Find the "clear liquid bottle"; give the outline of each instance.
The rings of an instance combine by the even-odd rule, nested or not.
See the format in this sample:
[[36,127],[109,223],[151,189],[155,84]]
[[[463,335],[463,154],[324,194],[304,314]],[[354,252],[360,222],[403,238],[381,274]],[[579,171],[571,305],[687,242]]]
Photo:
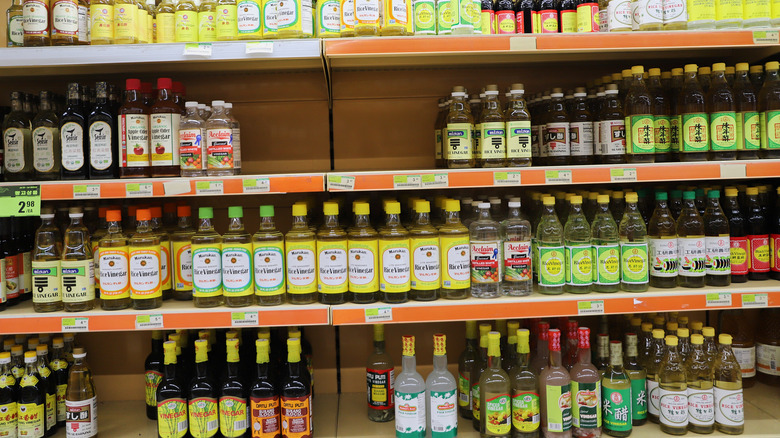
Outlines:
[[4,175],[5,181],[22,181],[31,179],[33,169],[31,127],[30,117],[24,110],[22,92],[10,92],[11,112],[7,114],[3,122],[4,164]]
[[502,248],[499,231],[499,224],[490,216],[490,203],[480,203],[478,207],[478,218],[469,225],[471,266],[471,295],[476,298],[494,298],[500,296],[502,271],[500,264]]
[[[216,41],[216,13],[217,5],[215,0],[203,0],[198,9],[198,40],[201,42],[209,42]],[[205,121],[209,117],[204,117],[204,115],[200,114],[201,118]],[[267,28],[270,24],[265,24]]]
[[475,362],[471,372],[469,381],[470,389],[470,395],[472,414],[472,425],[475,431],[479,431],[481,426],[481,408],[480,385],[480,379],[487,366],[488,334],[491,330],[491,324],[485,323],[479,324],[479,347]]
[[50,38],[51,33],[50,10],[49,2],[40,0],[23,0],[23,38],[25,47],[44,46],[49,46],[51,41]]
[[591,229],[582,211],[582,196],[576,195],[570,198],[570,210],[564,227],[566,292],[573,293],[588,293],[591,288],[593,275],[592,271],[593,261],[591,238]]
[[737,159],[737,141],[736,110],[735,96],[725,77],[725,63],[715,63],[712,70],[711,84],[707,96],[707,101],[709,110],[711,159],[716,161],[733,160]]
[[763,85],[758,93],[760,124],[761,133],[760,138],[762,158],[780,158],[780,139],[778,137],[776,129],[780,128],[780,76],[778,76],[778,70],[780,67],[780,63],[774,61],[766,63],[766,77],[763,81]]
[[402,371],[396,376],[394,392],[395,406],[395,428],[397,434],[412,434],[421,437],[426,435],[426,390],[425,381],[416,369],[415,336],[403,336],[402,347]]
[[688,404],[686,370],[678,348],[678,337],[668,335],[665,339],[665,353],[659,367],[657,375],[659,402],[659,411],[661,430],[669,435],[682,435],[687,432],[688,420]]
[[394,366],[392,358],[385,350],[385,344],[384,325],[376,323],[373,327],[373,336],[374,352],[368,357],[366,368],[368,405],[367,407],[369,420],[376,422],[386,422],[394,419],[394,395],[393,380]]
[[242,307],[254,304],[252,250],[252,236],[245,231],[243,221],[243,208],[239,206],[229,206],[228,211],[229,224],[228,230],[222,237],[222,280],[224,300],[227,307]]
[[262,306],[282,305],[285,301],[285,294],[286,288],[284,254],[285,256],[284,238],[281,232],[276,228],[274,218],[274,207],[270,205],[262,205],[260,209],[260,223],[258,231],[252,237],[252,257],[254,272],[254,291],[258,304]]
[[728,286],[731,282],[731,251],[729,227],[729,221],[719,205],[720,190],[710,190],[707,194],[707,205],[703,219],[705,232],[706,260],[706,273],[705,278],[708,286]]
[[234,166],[233,172],[237,175],[241,174],[241,166],[242,168],[241,160],[240,123],[234,115],[233,112],[233,103],[225,103],[225,113],[230,123],[232,133],[233,155],[233,162]]
[[370,205],[366,202],[356,202],[353,207],[355,215],[354,226],[348,230],[349,274],[349,290],[352,295],[352,301],[356,303],[372,303],[378,301],[379,297],[378,246],[378,234],[370,224]]
[[683,193],[684,203],[683,208],[677,221],[678,251],[678,285],[684,287],[703,287],[705,283],[706,247],[704,223],[694,204],[695,194],[692,190]]
[[479,337],[476,321],[466,321],[466,345],[458,360],[458,403],[460,416],[466,419],[473,419],[470,381],[473,370],[478,361],[479,351]]
[[509,100],[504,115],[506,123],[506,139],[507,165],[510,167],[526,167],[531,166],[532,158],[532,141],[531,118],[526,101],[524,98],[524,88],[523,84],[516,83],[511,85]]
[[315,233],[310,228],[307,221],[307,208],[305,203],[295,203],[292,208],[292,226],[290,230],[285,236],[285,258],[287,291],[290,304],[309,304],[317,301],[317,282]]
[[635,192],[628,192],[626,196],[626,209],[620,222],[619,228],[621,260],[621,289],[630,292],[642,292],[647,291],[649,285],[648,264],[649,266],[648,253],[647,233],[645,222],[639,213],[637,205],[638,197]]
[[626,354],[624,368],[631,381],[632,401],[631,413],[633,426],[641,426],[647,422],[649,401],[647,391],[647,369],[640,363],[637,343],[638,341],[636,333],[626,333]]
[[8,47],[24,47],[24,32],[23,25],[24,21],[23,16],[23,0],[13,0],[6,12],[7,35],[6,33]]
[[530,350],[529,342],[530,332],[526,329],[518,329],[517,334],[517,362],[509,374],[511,385],[512,415],[512,438],[535,438],[539,436],[540,420],[539,377],[529,368]]
[[151,222],[152,216],[149,209],[140,209],[136,211],[137,225],[136,231],[129,240],[130,294],[134,309],[151,309],[161,307],[163,299],[162,294],[161,255],[159,235],[152,230]]
[[118,310],[127,308],[131,306],[130,277],[129,273],[130,259],[128,243],[128,238],[123,234],[121,226],[121,210],[112,210],[106,211],[107,232],[100,240],[98,246],[98,269],[105,274],[100,277],[101,308],[105,310]]
[[748,75],[749,67],[749,63],[736,63],[734,82],[732,86],[732,91],[734,95],[736,109],[737,127],[737,159],[757,159],[760,148],[760,128],[758,108],[758,98],[755,90],[751,83]]
[[602,413],[600,397],[602,391],[601,372],[591,363],[590,328],[581,327],[577,329],[577,346],[573,348],[577,353],[576,360],[570,370],[571,383],[572,437],[591,437],[596,438],[601,436]]
[[501,368],[500,339],[500,333],[493,331],[488,334],[488,343],[487,366],[480,378],[479,384],[480,408],[480,434],[481,438],[494,437],[510,437],[512,422],[510,393],[511,389],[511,383],[508,374]]
[[192,261],[191,240],[195,232],[191,222],[191,208],[188,206],[177,206],[177,215],[178,219],[176,227],[170,235],[172,252],[172,258],[171,269],[173,273],[173,290],[172,295],[175,300],[187,301],[192,299]]
[[685,365],[685,373],[687,380],[688,418],[688,430],[702,434],[712,433],[714,429],[714,414],[713,373],[713,362],[703,347],[704,339],[701,335],[696,334],[691,337],[691,351]]
[[528,296],[532,291],[533,281],[531,257],[531,241],[532,231],[530,222],[521,214],[521,202],[511,201],[507,204],[509,208],[508,217],[500,225],[500,235],[502,243],[502,281],[501,286],[503,296]]
[[205,124],[207,156],[207,176],[225,176],[234,174],[234,150],[232,141],[232,129],[229,118],[225,115],[224,101],[212,101],[212,106],[213,112]]
[[617,292],[620,287],[620,263],[619,228],[609,210],[609,195],[597,195],[597,209],[591,227],[591,241],[593,246],[592,255],[594,261],[592,290],[599,292]]
[[66,429],[87,438],[97,437],[98,427],[97,423],[98,411],[97,397],[91,371],[86,361],[86,351],[80,347],[75,347],[73,351],[73,362],[70,368],[65,401],[67,412],[81,412],[78,421],[66,421]]
[[175,10],[174,38],[175,42],[198,42],[198,7],[193,0],[182,0],[177,3]]
[[731,345],[732,337],[727,334],[719,334],[719,353],[713,366],[714,382],[715,428],[720,432],[731,435],[743,434],[744,429],[744,402],[742,390],[742,375],[739,364],[734,356]]
[[193,290],[192,294],[195,307],[215,307],[223,304],[223,292],[221,260],[222,256],[222,236],[215,231],[213,224],[213,209],[209,207],[199,207],[199,222],[198,231],[191,237],[191,246],[193,277]]
[[163,225],[162,214],[162,208],[158,206],[150,207],[151,220],[150,225],[153,232],[159,236],[160,242],[160,271],[162,295],[164,300],[170,299],[172,295],[172,262],[171,253],[172,249],[169,234],[167,230]]
[[676,223],[668,206],[667,201],[668,196],[666,192],[656,192],[656,206],[648,224],[649,258],[651,263],[650,280],[650,286],[662,288],[672,288],[677,286],[678,266],[678,246]]
[[565,277],[564,244],[563,228],[555,212],[555,198],[546,195],[543,199],[543,211],[536,228],[535,244],[536,248],[533,255],[538,261],[536,261],[539,292],[545,294],[562,294],[564,290]]
[[74,211],[69,213],[70,223],[64,234],[64,240],[61,265],[62,271],[62,294],[65,311],[84,311],[92,309],[95,305],[94,260],[91,248],[88,230],[82,221],[83,213]]
[[385,204],[386,224],[379,232],[379,248],[380,260],[379,264],[381,273],[380,288],[384,303],[402,303],[408,301],[408,297],[411,286],[411,265],[409,233],[400,223],[400,215],[401,211],[400,204],[396,201],[390,201]]
[[654,162],[655,146],[654,110],[653,99],[643,79],[644,71],[644,66],[635,66],[631,68],[632,79],[625,98],[625,102],[627,161],[631,163],[639,163]]
[[[572,436],[571,430],[572,422],[572,407],[571,381],[569,373],[562,364],[560,337],[560,331],[552,328],[549,332],[548,344],[550,353],[548,366],[542,371],[539,378],[542,427],[542,432],[546,438],[568,438]],[[557,403],[553,402],[558,399]]]
[[632,393],[632,382],[629,374],[623,365],[622,345],[620,341],[611,341],[609,346],[610,354],[609,366],[606,370],[602,379],[602,386],[604,406],[604,431],[608,436],[625,437],[631,435],[633,420],[633,401],[635,397]]
[[506,129],[505,121],[498,95],[499,91],[497,85],[487,85],[485,93],[485,98],[480,116],[479,123],[481,127],[479,136],[480,140],[478,155],[480,157],[479,166],[484,168],[505,167],[507,154]]
[[47,312],[63,310],[61,275],[61,266],[62,236],[54,221],[54,213],[41,213],[41,219],[42,223],[36,232],[35,241],[35,246],[32,256],[32,264],[33,274],[32,278],[33,290],[33,309],[37,312]]
[[601,145],[601,160],[603,164],[619,164],[626,162],[627,132],[627,127],[625,123],[625,114],[623,108],[623,103],[619,97],[619,92],[617,84],[608,84],[605,91],[605,98],[601,109],[599,129],[599,141]]
[[40,109],[38,113],[32,121],[33,163],[33,175],[35,180],[54,180],[59,179],[61,160],[61,153],[59,127],[59,121],[53,107],[53,97],[49,91],[40,91]]
[[205,123],[198,114],[197,102],[190,101],[185,103],[186,114],[182,117],[178,128],[179,138],[179,149],[181,176],[185,177],[200,176],[205,176],[206,172],[204,160],[206,156],[206,149],[204,139],[204,127]]
[[430,203],[425,200],[415,200],[416,219],[409,230],[410,240],[412,275],[411,283],[410,298],[417,301],[430,301],[438,298],[441,287],[441,266],[440,245],[438,231],[430,222]]
[[467,101],[467,95],[462,87],[456,87],[456,90],[451,93],[451,101],[445,123],[445,127],[443,133],[443,152],[447,168],[468,168],[475,167],[474,134],[474,118],[469,109]]
[[325,304],[341,304],[350,301],[348,289],[348,277],[347,256],[348,250],[347,235],[339,223],[339,210],[337,202],[325,202],[323,205],[324,223],[317,233],[317,255],[319,302]]
[[677,102],[680,121],[680,161],[704,161],[708,160],[709,140],[709,125],[706,101],[706,94],[703,90],[697,75],[698,69],[697,64],[686,64],[684,70],[684,82]]
[[434,347],[433,360],[433,370],[426,379],[426,398],[429,423],[426,428],[434,435],[457,433],[458,427],[457,390],[458,385],[454,377],[447,369],[446,338],[445,334],[435,334],[433,338]]

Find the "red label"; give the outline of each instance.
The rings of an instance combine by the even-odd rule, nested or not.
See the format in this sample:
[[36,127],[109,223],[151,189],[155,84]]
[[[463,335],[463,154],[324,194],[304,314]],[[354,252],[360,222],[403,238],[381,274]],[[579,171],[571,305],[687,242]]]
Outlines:
[[771,268],[773,271],[780,272],[780,234],[772,234],[770,240],[770,245],[771,255],[770,259],[771,263]]
[[769,235],[761,235],[759,236],[748,236],[750,253],[750,264],[749,268],[750,272],[756,272],[765,273],[770,271],[770,252]]
[[559,33],[558,11],[556,10],[543,10],[539,12],[540,33]]
[[311,438],[312,434],[310,425],[309,396],[302,397],[282,397],[281,404],[281,409],[282,431],[283,437],[290,438]]
[[516,33],[526,33],[525,27],[524,24],[524,12],[519,10],[516,14]]
[[734,275],[747,275],[749,268],[749,257],[748,259],[749,248],[748,239],[745,237],[731,237],[730,244],[731,249],[730,251],[731,273]]
[[497,34],[516,34],[516,17],[514,11],[510,10],[504,10],[496,12],[496,28]]
[[17,254],[17,255],[6,257],[5,272],[5,283],[7,298],[8,299],[18,298],[20,288],[19,281],[19,268],[21,265],[21,254]]
[[366,368],[367,384],[367,396],[368,408],[376,410],[389,410],[394,409],[394,389],[393,385],[394,381],[394,371],[392,368],[379,370]]
[[280,403],[278,397],[263,398],[257,397],[251,397],[251,420],[252,438],[277,438],[280,434]]

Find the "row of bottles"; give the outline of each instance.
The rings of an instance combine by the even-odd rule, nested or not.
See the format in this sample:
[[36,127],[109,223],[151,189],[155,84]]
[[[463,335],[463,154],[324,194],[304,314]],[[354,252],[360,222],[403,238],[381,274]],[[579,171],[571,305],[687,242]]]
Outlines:
[[711,69],[693,64],[667,72],[652,67],[647,74],[641,65],[594,81],[589,88],[580,87],[566,94],[558,87],[525,103],[522,84],[513,84],[506,94],[506,101],[501,104],[497,85],[488,85],[479,96],[469,97],[465,88],[456,86],[448,100],[441,99],[434,129],[436,166],[450,168],[489,167],[522,167],[534,165],[565,165],[634,163],[778,158],[780,147],[776,126],[780,121],[780,79],[777,62],[768,62],[766,73],[741,62],[728,73],[725,63],[715,63]]
[[112,86],[105,82],[96,82],[94,90],[94,103],[88,95],[88,90],[76,83],[69,83],[64,108],[49,91],[40,91],[40,106],[35,114],[28,96],[18,92],[11,92],[11,111],[3,121],[3,175],[6,181],[75,180],[142,177],[201,176],[229,175],[241,173],[240,124],[233,115],[231,102],[213,101],[210,108],[196,102],[184,102],[185,90],[183,85],[168,78],[158,78],[155,98],[150,84],[134,79],[127,79],[121,105]]

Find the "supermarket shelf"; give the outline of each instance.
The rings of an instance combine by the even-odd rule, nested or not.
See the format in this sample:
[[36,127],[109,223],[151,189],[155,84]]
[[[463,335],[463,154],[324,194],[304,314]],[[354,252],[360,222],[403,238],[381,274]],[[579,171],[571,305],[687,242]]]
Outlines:
[[300,40],[246,41],[202,43],[200,48],[183,43],[87,46],[31,47],[17,48],[0,48],[0,76],[41,76],[85,73],[95,74],[116,73],[145,73],[180,72],[184,69],[189,72],[208,71],[233,71],[322,69],[321,42],[316,39],[298,39]]
[[[778,404],[778,394],[777,389],[758,383],[754,387],[745,390],[745,429],[742,438],[776,438],[780,429],[780,420],[777,409],[770,409]],[[366,393],[343,393],[339,399],[338,437],[343,438],[359,437],[364,438],[386,438],[395,436],[395,423],[391,421],[386,423],[376,423],[369,421],[364,413],[366,408]],[[657,438],[661,436],[667,436],[660,431],[660,427],[656,424],[648,422],[644,425],[634,428],[631,435],[632,438]],[[472,421],[458,417],[458,436],[464,438],[479,438],[480,434],[473,429]],[[707,437],[718,438],[725,438],[734,436],[715,432]],[[762,404],[762,402],[772,401],[770,405]]]
[[99,199],[143,198],[178,196],[211,196],[253,194],[270,194],[305,192],[323,192],[325,173],[299,174],[249,175],[187,178],[183,177],[165,178],[143,178],[129,179],[29,182],[0,183],[0,186],[40,185],[42,201],[78,199],[82,200]]
[[386,67],[392,66],[478,65],[527,62],[582,60],[591,61],[623,59],[626,53],[631,53],[631,58],[656,59],[683,58],[688,59],[692,56],[732,56],[724,53],[723,49],[739,48],[739,58],[757,60],[779,51],[777,30],[746,30],[720,31],[628,32],[575,34],[540,34],[473,36],[452,36],[332,39],[324,41],[324,53],[332,68]]
[[743,161],[716,162],[662,163],[607,165],[593,165],[562,167],[540,167],[485,169],[444,169],[355,172],[328,172],[328,191],[357,191],[380,190],[487,187],[555,185],[677,181],[683,176],[686,180],[741,179],[777,177],[780,166],[780,160],[747,160]]
[[0,316],[0,333],[81,332],[128,331],[132,330],[217,328],[304,325],[329,325],[329,307],[321,304],[301,305],[284,305],[269,307],[254,306],[239,308],[218,307],[214,308],[195,308],[191,301],[164,301],[163,307],[150,310],[138,310],[128,309],[117,311],[106,311],[99,309],[83,312],[67,312],[35,313],[29,300],[2,312]]
[[552,295],[545,295],[535,292],[527,297],[503,297],[492,299],[439,300],[431,302],[409,302],[402,304],[388,304],[380,303],[368,305],[349,304],[331,307],[331,321],[333,325],[357,325],[377,322],[390,323],[412,323],[543,317],[681,311],[716,310],[732,308],[780,307],[780,281],[771,280],[761,282],[751,282],[719,288],[708,287],[699,289],[661,289],[653,288],[643,293],[630,293],[626,292]]

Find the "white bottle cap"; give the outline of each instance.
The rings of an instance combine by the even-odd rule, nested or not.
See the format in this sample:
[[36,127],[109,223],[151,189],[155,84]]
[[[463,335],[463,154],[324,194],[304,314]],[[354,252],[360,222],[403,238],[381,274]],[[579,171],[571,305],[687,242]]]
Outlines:
[[199,107],[199,105],[197,102],[193,101],[187,101],[189,102],[185,102],[185,108],[190,108]]
[[211,102],[212,107],[224,106],[225,102],[221,100],[215,100]]
[[508,203],[508,207],[511,208],[519,208],[521,207],[521,203],[519,202],[511,201]]
[[489,209],[490,207],[490,203],[482,202],[478,204],[478,208],[483,209]]

